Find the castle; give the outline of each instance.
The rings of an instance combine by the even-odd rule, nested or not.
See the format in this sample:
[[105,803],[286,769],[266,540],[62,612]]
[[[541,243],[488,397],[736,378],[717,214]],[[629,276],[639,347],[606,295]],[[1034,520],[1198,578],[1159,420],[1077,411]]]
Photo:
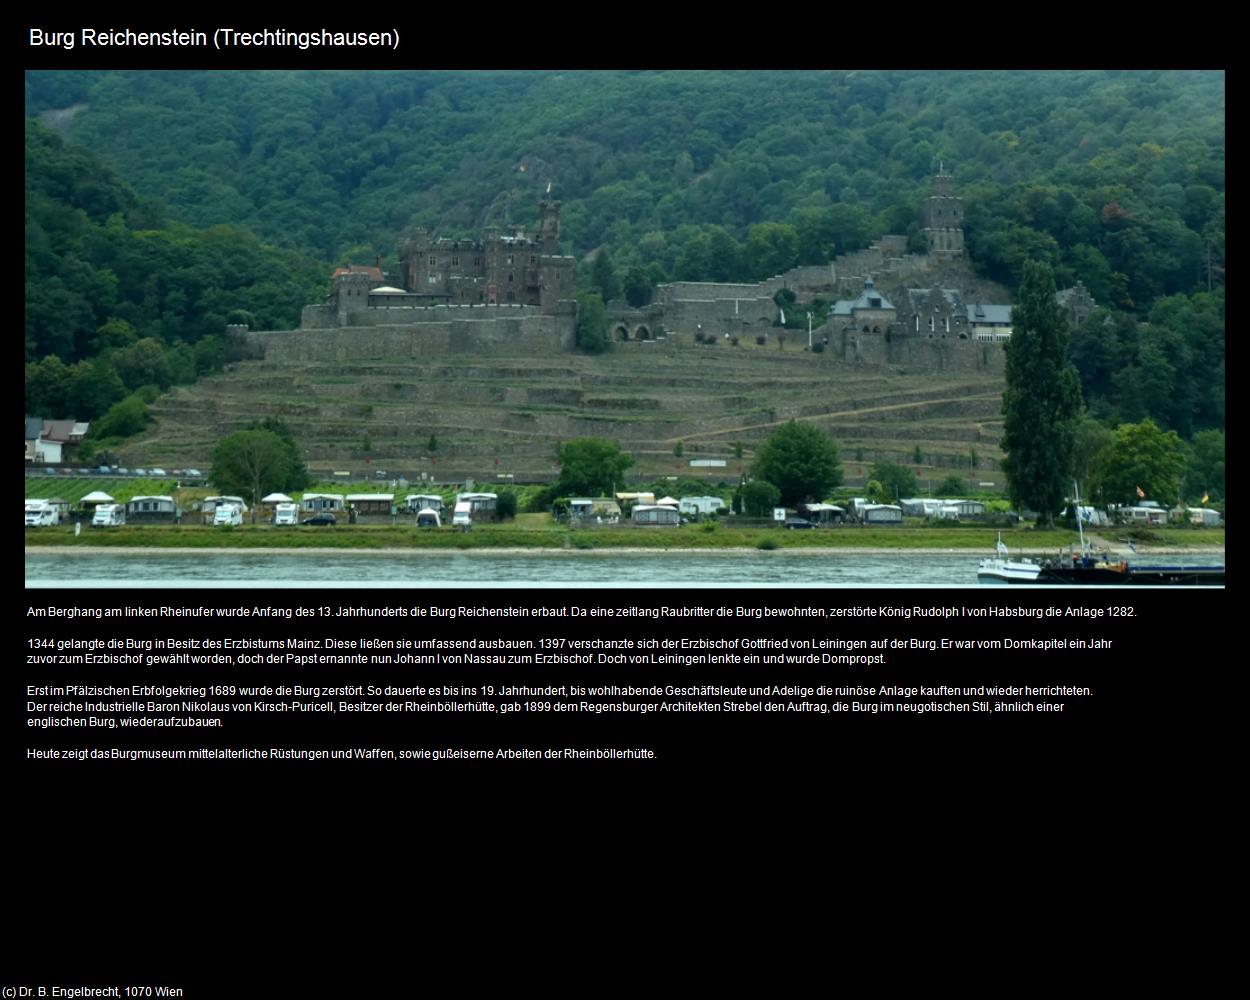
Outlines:
[[[908,253],[906,236],[884,235],[867,249],[840,255],[825,265],[799,267],[759,283],[675,282],[657,286],[652,304],[637,310],[620,301],[608,303],[609,333],[617,341],[653,340],[662,332],[767,336],[779,319],[778,292],[787,291],[799,309],[819,297],[832,304],[819,338],[833,356],[851,362],[945,368],[967,364],[993,368],[1002,362],[983,353],[960,360],[959,342],[1000,343],[1011,337],[1011,306],[1005,288],[975,276],[964,254],[963,203],[944,168],[933,178],[931,193],[920,210],[926,253]],[[435,238],[419,227],[401,244],[398,285],[388,284],[379,259],[374,266],[349,265],[333,272],[331,293],[323,304],[304,307],[301,330],[372,327],[391,329],[420,327],[425,349],[436,352],[449,344],[456,350],[497,349],[510,336],[540,332],[528,347],[569,349],[573,346],[575,260],[559,252],[560,202],[543,199],[537,231],[486,229],[478,240]],[[1081,285],[1058,294],[1073,326],[1084,320],[1096,305]],[[925,341],[950,344],[956,352],[920,348]]]
[[[793,293],[797,309],[819,297],[833,302],[819,337],[841,358],[869,363],[921,363],[926,352],[915,349],[920,341],[949,342],[957,350],[960,342],[1002,343],[1012,336],[1010,296],[1003,287],[975,276],[964,254],[963,200],[954,193],[952,177],[942,171],[933,178],[931,193],[920,211],[927,252],[909,254],[905,235],[884,235],[866,249],[836,256],[828,265],[798,267],[760,283],[679,282],[658,286],[654,305],[637,311],[618,303],[608,310],[614,340],[646,339],[661,324],[668,329],[733,334],[767,334],[780,315],[775,296],[783,290]],[[1057,294],[1073,327],[1084,321],[1097,305],[1082,284]],[[932,364],[948,368],[955,356],[947,350]]]
[[571,311],[574,282],[574,257],[559,254],[559,201],[541,201],[539,230],[530,234],[519,230],[506,234],[497,228],[486,229],[480,240],[432,239],[426,228],[418,228],[401,246],[399,279],[403,287],[386,286],[379,260],[375,267],[352,265],[334,271],[331,292],[324,305],[305,307],[301,326],[306,329],[419,321],[427,314],[390,312],[394,310],[426,310],[436,307],[514,306],[531,308],[549,314]]

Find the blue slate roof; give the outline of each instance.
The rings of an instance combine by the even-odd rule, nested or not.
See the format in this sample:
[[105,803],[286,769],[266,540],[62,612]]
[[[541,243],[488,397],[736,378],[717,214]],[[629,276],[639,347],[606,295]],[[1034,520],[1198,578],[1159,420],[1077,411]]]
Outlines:
[[967,307],[967,315],[971,322],[982,324],[1011,325],[1012,305],[976,304]]

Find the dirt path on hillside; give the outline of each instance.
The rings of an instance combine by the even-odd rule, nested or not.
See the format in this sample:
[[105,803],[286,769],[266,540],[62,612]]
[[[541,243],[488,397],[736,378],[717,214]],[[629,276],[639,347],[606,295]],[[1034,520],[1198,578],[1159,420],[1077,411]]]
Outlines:
[[[842,418],[875,413],[894,412],[938,404],[990,400],[1002,398],[1000,393],[987,394],[949,398],[929,399],[898,404],[892,404],[848,410],[832,411],[819,414],[807,415],[707,432],[699,437],[712,437],[778,427],[792,420],[803,422],[812,422],[834,418]],[[662,439],[666,443],[684,440],[684,436]]]

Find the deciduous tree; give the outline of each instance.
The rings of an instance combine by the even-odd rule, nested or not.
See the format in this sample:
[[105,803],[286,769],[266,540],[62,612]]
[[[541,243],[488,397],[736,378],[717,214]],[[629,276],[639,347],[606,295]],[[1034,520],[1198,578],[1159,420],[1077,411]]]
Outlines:
[[781,491],[770,482],[760,479],[756,479],[742,487],[740,492],[743,511],[748,517],[770,517],[774,508],[779,505],[781,497]]
[[273,491],[302,488],[305,484],[299,481],[298,471],[304,466],[297,456],[292,456],[292,442],[271,430],[252,429],[235,433],[221,440],[214,451],[211,478],[215,487],[224,493],[242,495],[250,498],[254,522],[258,503],[263,496]]
[[917,491],[917,477],[912,470],[904,466],[888,462],[876,462],[872,467],[868,476],[882,485],[882,492],[886,502],[893,503],[900,498],[913,496]]
[[842,481],[842,471],[836,443],[816,427],[791,420],[776,431],[760,450],[753,471],[755,478],[767,481],[778,487],[781,501],[788,506],[810,500],[819,500]]
[[633,465],[633,459],[621,451],[617,442],[596,438],[584,438],[567,442],[558,448],[556,457],[561,469],[557,484],[558,495],[581,495],[596,496],[611,495],[621,481],[625,471]]
[[1168,504],[1177,499],[1186,462],[1185,446],[1175,431],[1164,431],[1150,419],[1134,424],[1123,424],[1115,429],[1113,441],[1098,454],[1095,481],[1102,498],[1109,503],[1133,504],[1141,497],[1138,490],[1146,497]]

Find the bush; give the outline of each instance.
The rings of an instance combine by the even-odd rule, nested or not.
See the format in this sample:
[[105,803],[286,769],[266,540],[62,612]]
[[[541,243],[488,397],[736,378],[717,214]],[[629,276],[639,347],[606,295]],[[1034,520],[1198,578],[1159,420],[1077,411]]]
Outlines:
[[90,436],[98,441],[108,438],[124,439],[139,433],[146,427],[150,420],[145,401],[136,393],[113,405],[103,417],[93,423],[90,429]]
[[515,518],[517,510],[517,498],[515,493],[511,491],[502,491],[497,496],[495,515],[495,520],[498,521]]
[[741,491],[742,503],[746,515],[752,517],[769,517],[781,498],[781,492],[776,486],[769,482],[762,480],[755,480],[743,487]]
[[558,496],[558,489],[557,484],[553,484],[539,490],[532,495],[524,507],[527,513],[543,513],[551,506]]
[[813,343],[812,348],[813,353],[822,353],[824,350],[824,345],[822,341],[817,341]]
[[893,503],[896,498],[914,496],[917,491],[917,478],[912,470],[894,463],[879,461],[873,465],[869,473],[870,478],[880,484],[878,494],[884,498],[884,502]]
[[756,548],[760,550],[769,551],[774,550],[778,548],[778,543],[773,537],[765,537],[757,541]]
[[766,335],[760,334],[755,339],[757,345],[762,346],[766,345],[767,339]]

